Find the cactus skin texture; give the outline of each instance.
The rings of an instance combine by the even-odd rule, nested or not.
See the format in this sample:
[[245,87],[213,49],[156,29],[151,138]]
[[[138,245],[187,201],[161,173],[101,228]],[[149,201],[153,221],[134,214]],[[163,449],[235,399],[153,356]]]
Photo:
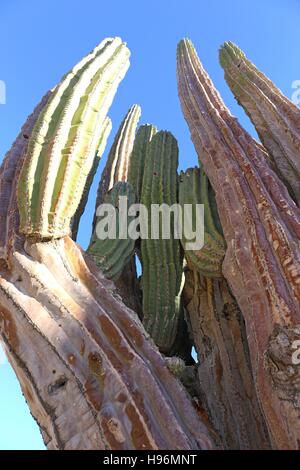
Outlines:
[[[141,239],[142,278],[143,302],[143,323],[146,329],[162,352],[166,354],[171,350],[176,337],[179,319],[182,313],[180,296],[182,288],[182,261],[180,241],[173,238],[174,230],[171,222],[171,239],[162,239],[160,230],[159,239]],[[178,149],[176,139],[168,132],[161,131],[153,136],[147,148],[141,195],[141,203],[148,208],[148,226],[150,231],[151,223],[151,204],[160,204],[165,203],[170,206],[177,202],[177,181]]]
[[108,110],[118,86],[129,66],[129,51],[119,38],[105,40],[63,77],[62,81],[55,89],[49,101],[37,120],[28,144],[27,154],[21,171],[18,189],[18,201],[20,216],[20,232],[40,239],[57,238],[70,233],[70,222],[78,206],[100,142],[103,137],[103,127]]
[[254,125],[263,144],[269,153],[275,171],[285,184],[296,203],[300,206],[300,109],[283,95],[278,88],[248,60],[243,52],[232,42],[226,42],[220,49],[220,62],[225,72],[225,78],[237,101],[242,106]]
[[[218,278],[222,277],[222,264],[225,254],[225,244],[219,219],[215,200],[215,196],[207,177],[202,169],[198,168],[192,168],[180,173],[179,182],[179,202],[183,209],[185,204],[204,204],[204,247],[200,250],[185,250],[185,254],[188,259],[200,273],[204,276],[212,278]],[[185,249],[186,241],[183,234],[181,241],[184,249]]]
[[146,159],[146,154],[148,145],[152,138],[157,132],[157,130],[155,126],[148,124],[144,125],[141,125],[138,130],[134,142],[134,144],[129,164],[128,175],[128,181],[132,184],[135,189],[138,201],[140,200],[144,170]]
[[85,209],[89,194],[90,190],[92,184],[102,155],[106,146],[107,140],[112,128],[112,124],[111,119],[107,117],[104,122],[102,128],[102,134],[99,140],[99,146],[96,152],[94,160],[93,165],[88,175],[82,195],[80,202],[74,216],[71,221],[72,239],[76,241],[79,225],[79,223]]
[[[297,449],[300,438],[299,415],[299,372],[296,365],[292,363],[292,337],[296,340],[300,322],[299,261],[300,216],[299,211],[284,185],[270,167],[268,162],[270,158],[265,148],[257,143],[239,124],[229,112],[205,71],[190,40],[184,40],[179,43],[177,55],[177,71],[179,95],[183,112],[189,126],[192,139],[200,160],[216,194],[217,205],[227,247],[222,269],[245,319],[252,368],[259,400],[261,404],[273,445],[282,449]],[[269,349],[272,339],[272,351],[276,350],[275,356]]]
[[[37,166],[46,164],[41,151],[34,155],[38,160],[34,166],[27,148],[26,138],[19,138],[0,169],[0,206],[5,208],[9,226],[9,236],[1,239],[1,255],[5,253],[7,263],[0,262],[0,338],[6,349],[9,360],[17,376],[29,407],[40,428],[45,444],[49,450],[138,450],[178,449],[182,450],[209,449],[213,446],[208,429],[194,408],[187,393],[167,369],[164,359],[152,342],[134,312],[125,306],[111,281],[107,280],[87,254],[62,230],[60,239],[34,240],[30,227],[32,214],[24,214],[25,207],[31,210],[30,201],[19,201],[16,194],[33,190],[33,186],[27,188],[26,172],[35,172]],[[47,126],[50,121],[43,121],[48,115],[53,91],[46,98],[30,118],[24,128],[29,134],[38,115],[39,126]],[[75,171],[78,161],[71,161],[74,168],[74,186],[83,188],[87,167],[81,166],[84,177]],[[19,237],[17,207],[23,212],[23,223],[28,231]],[[22,179],[18,180],[20,169],[25,153],[28,157]],[[35,202],[38,207],[41,203],[45,192],[41,189]],[[79,192],[73,204],[75,212],[81,196]],[[41,118],[41,109],[49,109]],[[87,114],[83,119],[87,125],[89,118]],[[69,131],[69,122],[63,125]],[[110,63],[114,70],[114,60]]]
[[121,124],[115,137],[111,148],[108,155],[106,164],[101,176],[101,179],[98,187],[95,208],[95,214],[93,222],[93,230],[94,232],[96,221],[96,211],[98,206],[103,203],[106,194],[118,181],[127,181],[128,169],[134,143],[136,130],[141,113],[141,108],[137,105],[133,105],[127,113]]
[[[125,239],[119,239],[120,232],[119,221],[118,214],[119,216],[119,197],[121,196],[127,197],[128,208],[136,202],[134,190],[130,184],[125,182],[119,182],[105,195],[103,203],[113,205],[116,209],[116,238],[102,240],[97,237],[96,230],[94,233],[90,244],[87,251],[108,279],[117,280],[121,274],[124,268],[131,258],[134,252],[135,241],[128,237]],[[134,218],[129,216],[127,218],[127,227]],[[97,220],[98,223],[101,218],[100,216]]]

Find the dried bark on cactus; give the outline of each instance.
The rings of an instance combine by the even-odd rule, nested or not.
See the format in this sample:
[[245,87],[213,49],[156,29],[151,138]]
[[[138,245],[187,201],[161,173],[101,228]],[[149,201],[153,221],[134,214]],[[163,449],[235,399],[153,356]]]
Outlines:
[[239,124],[227,109],[202,66],[190,41],[186,40],[180,42],[177,55],[178,67],[178,86],[182,109],[189,126],[192,138],[200,160],[216,194],[217,204],[227,246],[223,267],[223,272],[241,309],[245,320],[253,373],[259,398],[274,447],[298,449],[300,436],[299,409],[299,367],[292,363],[292,343],[297,337],[300,323],[299,258],[300,219],[299,212],[285,186],[270,167],[267,150],[257,143]]
[[[191,449],[212,447],[209,433],[182,386],[169,371],[163,359],[143,328],[136,315],[123,304],[110,281],[106,280],[96,266],[68,236],[62,236],[68,229],[67,224],[80,201],[87,173],[85,164],[81,174],[74,171],[78,161],[71,158],[69,172],[63,173],[61,181],[42,179],[39,191],[30,178],[37,175],[45,163],[42,152],[34,153],[38,132],[32,131],[27,151],[23,143],[8,154],[1,176],[0,202],[5,205],[4,220],[8,219],[10,236],[3,239],[5,261],[0,268],[0,315],[1,335],[10,361],[16,373],[29,406],[40,427],[46,445],[50,449]],[[60,211],[48,222],[42,202],[51,201],[58,188],[52,182],[66,189],[62,203],[66,210],[66,218],[60,217]],[[10,213],[16,206],[18,190],[18,208],[22,211],[21,238],[17,218]],[[51,168],[59,168],[60,152],[52,152]],[[45,114],[40,114],[35,130],[43,128]],[[49,103],[47,99],[42,105],[48,117]],[[6,182],[6,168],[11,172],[11,182]],[[19,163],[23,163],[23,173],[18,180]],[[37,111],[27,124],[31,128],[36,118]],[[27,190],[22,186],[25,182],[31,183]],[[28,198],[23,201],[20,195],[25,192]],[[70,186],[70,175],[75,176]]]

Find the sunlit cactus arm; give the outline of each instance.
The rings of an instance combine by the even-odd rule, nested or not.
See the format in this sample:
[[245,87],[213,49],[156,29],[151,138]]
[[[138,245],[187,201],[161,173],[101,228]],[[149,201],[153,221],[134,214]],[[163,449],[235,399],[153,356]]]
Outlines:
[[199,250],[186,250],[186,244],[188,241],[185,237],[185,232],[183,231],[181,242],[185,251],[185,255],[199,272],[201,275],[209,277],[222,277],[222,264],[225,254],[225,244],[219,219],[215,206],[215,196],[208,180],[203,170],[199,168],[191,168],[185,172],[181,172],[179,179],[179,201],[184,215],[184,207],[187,203],[192,206],[193,210],[194,224],[196,213],[195,204],[204,204],[204,246]]
[[237,100],[243,107],[255,126],[260,138],[273,160],[275,169],[288,188],[296,203],[300,206],[300,109],[281,93],[279,89],[249,61],[241,50],[231,42],[227,42],[220,48],[220,62],[225,72],[225,78]]
[[190,41],[182,40],[178,47],[178,86],[182,109],[189,126],[192,138],[200,160],[216,194],[218,210],[227,246],[223,267],[223,272],[229,283],[245,318],[253,371],[259,398],[274,445],[280,448],[296,448],[300,437],[299,420],[299,390],[296,383],[299,372],[292,362],[292,345],[297,336],[300,320],[299,247],[299,212],[284,185],[270,168],[264,151],[239,124],[227,109],[202,66]]
[[128,181],[134,186],[138,200],[140,200],[143,177],[146,158],[147,147],[153,136],[156,134],[157,130],[155,126],[148,124],[144,125],[141,125],[138,130],[136,135],[132,152],[129,164],[128,177]]
[[127,113],[121,124],[115,137],[111,148],[108,155],[106,164],[101,176],[101,179],[98,187],[95,208],[95,214],[93,222],[93,230],[94,232],[96,221],[96,212],[99,205],[103,203],[106,194],[118,181],[127,181],[128,170],[135,137],[136,130],[141,113],[141,108],[137,105],[133,105]]
[[97,150],[95,155],[93,164],[87,178],[80,202],[71,222],[72,239],[76,241],[80,220],[82,215],[85,209],[87,202],[90,190],[92,184],[102,155],[105,149],[108,137],[111,131],[112,125],[110,118],[107,117],[104,122],[102,128],[102,133],[100,137]]
[[0,168],[0,198],[1,202],[0,207],[0,259],[7,260],[8,252],[12,247],[16,239],[19,223],[19,216],[16,198],[15,197],[16,188],[20,171],[27,151],[29,139],[36,122],[41,112],[53,93],[49,91],[42,99],[36,107],[31,115],[27,119],[11,148],[7,153]]
[[[128,236],[128,227],[133,218],[127,215],[123,216],[123,220],[125,226],[120,227],[119,220],[120,213],[119,202],[119,197],[126,198],[128,208],[135,203],[135,194],[131,184],[124,182],[119,182],[105,195],[103,203],[112,205],[116,209],[115,228],[115,238],[98,239],[98,225],[108,217],[98,217],[96,223],[95,230],[92,236],[91,242],[87,250],[95,262],[100,268],[103,273],[108,279],[117,280],[121,274],[126,264],[128,263],[134,252],[135,241]],[[121,238],[121,231],[125,229],[124,238]],[[106,226],[106,232],[108,231]]]
[[105,40],[67,74],[56,88],[34,127],[21,173],[18,189],[18,199],[20,214],[20,232],[39,238],[57,238],[70,233],[70,221],[75,212],[80,201],[87,177],[92,167],[106,115],[118,86],[129,66],[129,51],[119,38]]
[[[141,240],[142,279],[143,301],[143,324],[155,342],[166,355],[171,349],[176,337],[178,325],[178,320],[182,311],[180,297],[182,286],[182,261],[180,243],[178,239],[174,239],[174,222],[170,217],[170,239],[162,239],[162,225],[159,223],[159,239],[147,238]],[[177,202],[177,179],[178,149],[176,140],[171,133],[161,131],[154,135],[147,148],[141,194],[141,202],[148,210],[148,231],[154,223],[151,211],[153,204],[160,205],[164,203],[170,207]]]

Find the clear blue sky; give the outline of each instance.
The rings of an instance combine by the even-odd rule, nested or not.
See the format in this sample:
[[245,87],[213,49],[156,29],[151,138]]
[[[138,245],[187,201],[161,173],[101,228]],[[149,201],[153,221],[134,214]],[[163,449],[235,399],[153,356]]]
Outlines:
[[[231,40],[240,46],[252,61],[266,73],[289,98],[292,93],[291,83],[300,78],[299,60],[300,0],[131,0],[122,1],[118,0],[0,0],[0,41],[1,45],[0,80],[5,81],[7,90],[7,103],[0,106],[0,160],[10,146],[27,116],[45,92],[60,80],[61,76],[105,37],[119,35],[127,43],[132,53],[130,69],[119,89],[110,113],[114,126],[110,141],[127,109],[135,102],[142,106],[142,122],[152,122],[160,128],[172,131],[179,141],[181,169],[193,166],[197,161],[179,105],[176,87],[175,63],[176,43],[183,37],[190,37],[196,46],[201,59],[217,87],[228,105],[250,132],[252,128],[241,109],[237,106],[224,81],[222,70],[218,64],[218,48],[225,40]],[[7,362],[3,364],[3,359],[0,350],[0,449],[41,449],[43,445],[37,426],[28,411],[16,380]],[[81,225],[79,241],[85,247],[91,234],[89,229],[95,200],[91,197]],[[96,182],[92,190],[95,195]]]

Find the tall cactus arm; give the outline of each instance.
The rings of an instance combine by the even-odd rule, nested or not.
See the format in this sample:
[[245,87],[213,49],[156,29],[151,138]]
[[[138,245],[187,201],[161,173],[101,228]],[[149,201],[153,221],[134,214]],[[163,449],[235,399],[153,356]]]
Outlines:
[[299,211],[290,197],[284,185],[269,167],[265,152],[238,123],[228,111],[203,68],[190,41],[184,40],[179,43],[177,57],[179,95],[183,112],[190,128],[191,136],[206,173],[216,194],[216,200],[227,246],[223,267],[223,272],[229,283],[245,318],[253,371],[259,397],[273,441],[280,448],[297,448],[300,436],[299,417],[299,371],[292,361],[292,337],[296,338],[300,322],[299,259],[300,218]]
[[101,179],[98,188],[95,209],[95,214],[93,222],[93,231],[95,230],[96,218],[96,211],[99,205],[103,203],[106,194],[118,181],[127,181],[127,175],[135,137],[136,130],[141,113],[141,108],[137,105],[133,105],[127,113],[120,126],[108,155],[106,164],[101,176]]
[[[182,285],[182,262],[179,239],[174,239],[174,221],[171,222],[170,239],[162,239],[161,223],[159,239],[145,238],[141,240],[142,276],[143,304],[143,324],[155,342],[166,355],[171,349],[176,337],[179,319],[181,312],[180,297]],[[176,139],[168,132],[160,132],[154,135],[147,148],[141,195],[141,202],[148,210],[148,228],[152,228],[153,220],[151,210],[151,205],[156,204],[160,205],[164,203],[170,206],[177,202],[177,179],[178,149]]]
[[280,177],[284,181],[296,203],[300,206],[300,109],[284,96],[277,87],[248,60],[242,51],[231,42],[227,42],[220,48],[220,62],[225,72],[225,78],[237,100],[243,107],[253,123],[261,140],[272,158],[275,169]]
[[56,88],[34,127],[21,173],[18,194],[18,201],[20,213],[20,232],[42,239],[49,238],[58,238],[70,233],[70,221],[80,201],[87,177],[92,167],[96,150],[103,132],[102,128],[106,115],[118,86],[129,66],[129,51],[119,38],[105,40],[67,74]]
[[144,125],[141,125],[138,130],[136,135],[132,152],[129,164],[128,175],[128,181],[132,184],[135,189],[138,201],[140,200],[145,163],[146,163],[146,157],[147,147],[153,136],[156,134],[157,130],[155,126],[148,124]]
[[[119,197],[126,197],[128,210],[133,203],[135,203],[135,194],[131,184],[124,182],[119,182],[108,192],[104,198],[104,204],[110,204],[116,208],[116,229],[115,238],[99,239],[97,235],[97,224],[90,244],[88,248],[88,252],[104,274],[108,279],[117,280],[121,274],[125,266],[131,258],[134,252],[135,239],[134,240],[128,236],[128,227],[133,218],[127,215],[123,220],[126,224],[126,238],[120,238],[120,234],[121,230],[124,230],[124,227],[120,227]],[[101,217],[97,217],[97,223],[101,222]]]
[[[215,205],[215,196],[210,187],[210,184],[203,170],[198,168],[191,168],[185,172],[181,172],[179,179],[179,203],[184,211],[184,204],[191,204],[194,210],[196,204],[204,204],[204,245],[202,249],[198,250],[186,250],[186,241],[184,234],[181,240],[186,256],[201,275],[208,277],[222,277],[222,264],[225,254],[225,244],[220,225],[218,214]],[[195,209],[193,214],[195,215]]]
[[108,137],[110,133],[112,126],[111,120],[107,117],[104,122],[102,128],[102,133],[99,139],[99,143],[94,159],[92,167],[90,171],[86,180],[85,186],[82,194],[80,202],[72,220],[71,225],[72,239],[76,241],[77,237],[78,230],[81,217],[85,209],[89,194],[91,185],[92,185],[101,157],[105,149]]
[[[34,208],[40,206],[42,201],[37,199],[34,207],[27,201],[31,213],[23,213],[22,229],[26,232],[18,244],[8,252],[8,263],[0,265],[0,333],[10,361],[14,368],[31,411],[39,424],[48,449],[184,449],[211,448],[211,442],[208,431],[183,388],[167,369],[165,362],[134,313],[125,306],[114,290],[113,283],[105,279],[100,270],[69,236],[47,240],[37,240],[32,236],[37,233],[30,230]],[[18,171],[13,171],[13,180],[0,197],[9,198],[11,208],[18,202],[18,210],[23,211],[27,203],[19,199],[22,193],[32,195],[38,188],[22,186],[28,181],[22,173],[17,185]],[[83,190],[84,185],[79,170],[86,172],[85,166],[78,169],[78,160],[71,158],[69,172],[61,183],[69,182],[69,174],[74,175],[73,185]],[[31,153],[27,149],[23,171],[36,175],[35,169],[46,164],[43,153],[39,151],[34,167]],[[18,168],[18,160],[22,161],[23,145],[20,153],[11,152],[5,162],[6,168]],[[49,108],[53,94],[45,105],[46,112],[39,115],[38,126],[48,126]],[[52,162],[53,167],[59,167],[62,153],[56,152],[52,156],[58,162]],[[75,212],[81,195],[77,192],[73,207]],[[39,238],[45,234],[37,224]],[[42,199],[45,193],[42,189],[36,196]],[[89,114],[83,118],[84,126],[89,119]],[[76,195],[70,190],[65,196]],[[35,133],[37,140],[41,134]],[[36,141],[30,140],[31,146]]]

